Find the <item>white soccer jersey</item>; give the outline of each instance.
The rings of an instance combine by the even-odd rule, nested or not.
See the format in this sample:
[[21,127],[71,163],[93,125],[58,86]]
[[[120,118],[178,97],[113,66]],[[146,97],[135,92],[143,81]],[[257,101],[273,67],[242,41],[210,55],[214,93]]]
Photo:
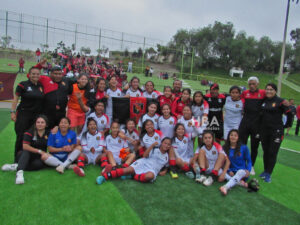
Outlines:
[[126,95],[129,95],[131,97],[142,97],[143,95],[143,93],[139,90],[134,91],[130,88],[126,91]]
[[110,127],[110,122],[108,116],[105,114],[101,115],[103,116],[98,117],[95,112],[92,113],[86,116],[86,120],[82,131],[83,132],[87,131],[87,122],[89,118],[92,118],[96,120],[97,122],[97,130],[101,132]]
[[112,97],[122,97],[122,93],[121,89],[118,88],[114,91],[113,91],[110,89],[107,90],[106,93],[109,97],[107,101],[106,113],[109,118],[112,118],[113,113],[112,110]]
[[191,139],[186,136],[184,136],[182,140],[179,140],[176,136],[173,141],[172,146],[174,149],[174,150],[176,157],[181,159],[185,162],[189,163],[191,158],[193,157],[194,151],[193,153],[193,148],[190,148],[189,142],[190,140]]
[[225,112],[224,120],[224,124],[227,124],[236,127],[236,129],[238,128],[241,121],[242,120],[243,104],[242,100],[234,101],[232,100],[230,96],[229,95],[226,99],[226,102],[224,106]]
[[141,142],[141,146],[145,147],[147,150],[154,142],[158,142],[158,146],[160,146],[161,142],[161,141],[163,138],[164,137],[161,131],[157,130],[155,130],[154,134],[151,138],[147,133],[142,137]]
[[152,149],[150,153],[148,158],[143,158],[139,159],[136,161],[131,165],[135,171],[136,174],[140,174],[150,172],[152,172],[155,176],[154,180],[163,167],[167,165],[169,160],[168,153],[162,153],[158,147],[157,147],[153,149]]
[[118,136],[115,138],[114,138],[110,135],[109,134],[106,138],[105,143],[106,141],[106,148],[107,150],[112,152],[113,156],[117,163],[118,164],[122,163],[121,162],[121,160],[119,156],[121,148],[127,148],[128,146],[128,145],[127,141],[122,139]]
[[139,118],[138,127],[142,127],[143,123],[147,120],[149,120],[153,121],[154,125],[154,129],[158,129],[158,124],[159,114],[156,114],[152,117],[147,114],[144,114],[140,119]]
[[206,156],[206,158],[209,164],[209,167],[213,167],[215,164],[217,160],[219,154],[224,154],[226,157],[226,153],[223,150],[221,145],[215,142],[214,143],[211,149],[209,151],[204,144],[201,148],[201,149],[205,150]]
[[195,118],[200,121],[201,121],[202,118],[204,114],[207,114],[208,116],[209,110],[209,103],[208,105],[207,101],[203,100],[203,104],[201,106],[193,105],[192,106],[192,111],[194,118]]
[[[131,134],[127,129],[123,129],[121,130],[125,135],[125,136],[133,140],[139,140],[139,134],[137,130],[135,128]],[[134,146],[132,145],[130,141],[128,141],[128,145],[129,147],[132,151],[134,150]]]
[[154,91],[151,93],[149,93],[146,91],[143,92],[143,97],[148,98],[150,98],[157,99],[158,97],[159,96],[162,94],[158,91]]
[[94,135],[90,134],[89,132],[85,132],[81,137],[80,144],[82,147],[84,153],[90,152],[91,148],[94,148],[95,150],[95,154],[103,153],[102,152],[104,144],[105,146],[105,141],[104,136],[100,135],[102,134],[98,132]]
[[198,134],[199,124],[197,120],[193,118],[192,118],[188,120],[184,119],[183,115],[178,121],[177,123],[180,123],[184,125],[186,134],[192,138],[196,137]]
[[177,122],[177,121],[176,117],[172,116],[171,116],[167,119],[166,119],[162,116],[160,116],[158,120],[158,129],[161,130],[161,131],[165,137],[167,137],[172,138],[174,134],[174,128]]

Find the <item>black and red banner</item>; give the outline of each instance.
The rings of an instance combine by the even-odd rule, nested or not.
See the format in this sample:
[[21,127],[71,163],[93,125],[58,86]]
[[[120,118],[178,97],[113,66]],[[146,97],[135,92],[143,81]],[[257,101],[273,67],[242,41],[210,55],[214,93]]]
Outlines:
[[16,77],[17,74],[15,73],[0,72],[0,100],[8,100],[13,99],[13,96],[14,90],[13,90]]

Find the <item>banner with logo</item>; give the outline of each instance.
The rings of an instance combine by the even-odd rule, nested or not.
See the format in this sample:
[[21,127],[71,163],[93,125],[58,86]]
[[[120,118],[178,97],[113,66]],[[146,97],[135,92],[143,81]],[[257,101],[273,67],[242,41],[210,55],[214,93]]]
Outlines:
[[13,99],[14,95],[13,96],[14,91],[15,90],[13,90],[16,77],[17,73],[14,73],[0,72],[0,100],[8,100]]

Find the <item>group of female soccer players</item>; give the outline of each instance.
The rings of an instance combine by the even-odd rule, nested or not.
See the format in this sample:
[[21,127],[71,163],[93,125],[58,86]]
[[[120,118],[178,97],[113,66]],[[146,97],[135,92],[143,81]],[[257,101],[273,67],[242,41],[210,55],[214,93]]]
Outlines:
[[[109,179],[119,177],[126,178],[130,177],[141,182],[153,182],[158,174],[163,175],[169,170],[172,178],[178,178],[178,172],[183,171],[185,175],[206,186],[210,186],[214,181],[225,182],[220,188],[220,192],[225,195],[230,189],[236,185],[247,187],[247,182],[252,166],[251,156],[246,143],[241,142],[239,127],[243,116],[243,112],[246,96],[242,97],[240,88],[236,86],[231,87],[228,95],[218,94],[219,88],[217,84],[212,85],[208,94],[204,95],[201,91],[196,91],[191,97],[191,89],[180,89],[181,81],[174,81],[174,87],[164,87],[163,93],[156,91],[152,81],[146,81],[144,92],[140,87],[140,79],[134,76],[124,90],[118,89],[118,79],[114,76],[109,77],[107,81],[102,78],[98,79],[95,89],[88,89],[89,75],[81,75],[68,95],[68,110],[66,116],[60,117],[57,126],[51,126],[46,116],[38,115],[33,123],[32,127],[25,132],[22,138],[22,151],[18,152],[15,164],[5,164],[1,169],[5,171],[17,170],[16,184],[24,184],[23,170],[37,170],[47,166],[55,167],[59,173],[64,173],[64,170],[70,168],[79,176],[85,176],[84,167],[89,164],[99,165],[103,168],[101,174],[96,180],[96,184],[101,184]],[[267,129],[269,123],[280,122],[278,118],[287,109],[282,105],[283,100],[276,96],[276,85],[268,84],[260,106],[266,132],[263,136],[264,160],[265,170],[260,176],[269,182],[265,177],[270,176],[275,165],[277,153],[281,142]],[[153,100],[147,106],[147,112],[136,122],[135,118],[128,118],[125,124],[120,124],[113,119],[112,97],[145,97]],[[27,107],[22,102],[37,98],[29,95],[30,89],[23,90],[26,82],[21,82],[17,88],[16,94],[21,98],[21,107]],[[39,89],[43,92],[39,85],[39,74],[35,75],[34,84],[29,73],[30,85]],[[279,134],[283,133],[279,124],[276,128]],[[224,136],[225,142],[222,148],[220,140]],[[278,148],[275,156],[273,151],[274,145]],[[199,145],[194,152],[195,141]],[[259,81],[252,77],[248,81]],[[38,73],[33,68],[30,73]],[[36,104],[40,104],[40,97]]]

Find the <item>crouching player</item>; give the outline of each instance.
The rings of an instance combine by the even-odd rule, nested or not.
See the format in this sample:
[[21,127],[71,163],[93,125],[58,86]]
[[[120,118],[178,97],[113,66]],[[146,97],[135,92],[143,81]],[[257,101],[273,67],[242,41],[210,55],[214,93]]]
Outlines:
[[[113,170],[115,170],[117,165],[121,165],[121,163],[123,167],[127,167],[132,163],[135,158],[135,154],[130,152],[127,141],[122,139],[119,135],[120,129],[119,123],[115,122],[112,122],[111,127],[111,134],[106,137],[106,143],[104,148],[104,152],[106,152],[109,164],[110,164]],[[126,156],[122,157],[121,158],[121,154]],[[105,168],[102,172],[106,172]]]
[[103,151],[104,141],[104,137],[101,133],[97,131],[97,121],[93,118],[92,117],[87,119],[87,131],[82,133],[80,140],[80,144],[82,151],[79,156],[77,160],[77,166],[74,167],[73,170],[78,176],[85,176],[85,174],[84,170],[85,164],[92,164],[96,165],[101,163],[101,167],[108,165],[106,155]]
[[248,187],[248,184],[242,179],[249,177],[249,176],[252,166],[250,153],[248,148],[246,145],[242,145],[239,139],[239,137],[238,130],[234,129],[232,129],[228,134],[228,136],[224,146],[223,147],[231,162],[230,167],[228,171],[230,178],[228,182],[218,190],[224,195],[227,195],[228,190],[232,188],[236,185],[238,185],[242,186],[246,188]]
[[[223,150],[221,145],[214,141],[214,134],[208,130],[203,131],[203,146],[197,149],[198,153],[198,161],[200,168],[200,176],[196,176],[196,181],[206,186],[210,186],[215,181],[213,180],[217,178],[219,182],[223,182],[225,179],[225,177],[228,178],[227,173],[228,167],[229,169],[230,162],[226,154]],[[209,175],[207,178],[206,174]]]
[[135,180],[142,182],[150,182],[155,180],[156,176],[160,173],[161,169],[167,165],[169,157],[168,156],[168,152],[171,147],[171,138],[165,137],[161,142],[160,147],[156,147],[158,144],[158,142],[154,142],[144,153],[144,157],[136,161],[130,166],[126,168],[122,168],[114,170],[107,169],[107,171],[97,178],[96,181],[97,184],[101,184],[107,180],[113,178],[115,178],[127,175],[133,175]]

